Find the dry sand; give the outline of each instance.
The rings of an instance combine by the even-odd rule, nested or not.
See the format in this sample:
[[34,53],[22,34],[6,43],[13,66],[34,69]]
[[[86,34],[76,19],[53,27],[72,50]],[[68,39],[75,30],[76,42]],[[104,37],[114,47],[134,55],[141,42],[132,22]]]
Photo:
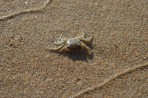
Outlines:
[[[148,98],[148,0],[0,0],[0,98]],[[47,50],[51,47],[56,47],[53,43],[57,37],[64,33],[64,37],[74,37],[80,35],[83,31],[89,32],[89,35],[94,33],[94,39],[92,43],[93,56],[89,57],[84,53],[79,52],[73,53],[54,53]]]

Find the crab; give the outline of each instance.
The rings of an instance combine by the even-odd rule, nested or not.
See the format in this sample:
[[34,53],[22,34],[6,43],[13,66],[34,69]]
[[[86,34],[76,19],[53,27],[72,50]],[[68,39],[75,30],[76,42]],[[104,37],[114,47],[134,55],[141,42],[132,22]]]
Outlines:
[[94,36],[92,34],[90,37],[86,37],[86,33],[85,32],[83,33],[79,36],[72,38],[62,38],[62,35],[57,39],[58,40],[53,43],[57,46],[59,47],[55,48],[50,48],[49,50],[53,51],[68,52],[73,51],[75,49],[82,48],[80,49],[85,50],[90,56],[92,54],[92,50],[86,45],[90,44]]

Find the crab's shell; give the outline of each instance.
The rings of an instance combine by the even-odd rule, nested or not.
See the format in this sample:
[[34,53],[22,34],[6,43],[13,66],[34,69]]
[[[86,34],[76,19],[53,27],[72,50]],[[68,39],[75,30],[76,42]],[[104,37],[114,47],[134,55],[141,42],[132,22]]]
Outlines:
[[75,38],[69,38],[69,40],[68,38],[66,42],[67,48],[76,48],[80,46],[80,40]]

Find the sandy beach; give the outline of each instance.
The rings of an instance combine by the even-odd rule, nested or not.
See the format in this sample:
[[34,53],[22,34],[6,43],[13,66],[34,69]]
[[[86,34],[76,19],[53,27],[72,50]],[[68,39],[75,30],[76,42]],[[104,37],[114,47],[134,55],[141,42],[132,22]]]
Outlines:
[[[0,0],[0,98],[148,98],[148,0]],[[87,53],[83,51],[73,51],[70,53],[54,52],[48,50],[57,46],[53,43],[62,33],[65,38],[72,38],[80,35],[84,32],[87,32],[87,36],[94,35],[91,46],[93,52],[92,56],[87,55]]]

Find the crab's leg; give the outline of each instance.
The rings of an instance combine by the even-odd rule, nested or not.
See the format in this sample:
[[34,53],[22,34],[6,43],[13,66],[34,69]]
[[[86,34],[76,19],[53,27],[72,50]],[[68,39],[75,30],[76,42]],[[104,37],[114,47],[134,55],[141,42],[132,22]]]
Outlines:
[[82,33],[83,37],[87,37],[86,36],[88,33],[89,32],[83,31]]
[[91,49],[82,42],[81,41],[81,45],[82,49],[85,49],[90,56],[92,53]]
[[63,42],[54,42],[55,45],[58,46],[63,44]]
[[63,47],[62,48],[60,51],[63,52],[69,52],[70,51],[69,47],[68,49],[66,45]]
[[57,38],[61,41],[55,41],[54,44],[58,46],[63,44],[66,40],[61,38]]
[[91,37],[85,38],[81,38],[79,39],[85,43],[87,43],[87,44],[91,42],[94,36],[94,35],[89,36]]
[[84,38],[86,37],[87,33],[85,32],[83,32],[82,35]]
[[50,48],[49,50],[53,51],[57,51],[61,50],[64,46],[64,44],[61,45],[56,48]]
[[57,38],[55,42],[54,40],[54,44],[58,46],[61,45],[66,42],[66,38],[62,38],[63,34],[61,34],[60,37]]

